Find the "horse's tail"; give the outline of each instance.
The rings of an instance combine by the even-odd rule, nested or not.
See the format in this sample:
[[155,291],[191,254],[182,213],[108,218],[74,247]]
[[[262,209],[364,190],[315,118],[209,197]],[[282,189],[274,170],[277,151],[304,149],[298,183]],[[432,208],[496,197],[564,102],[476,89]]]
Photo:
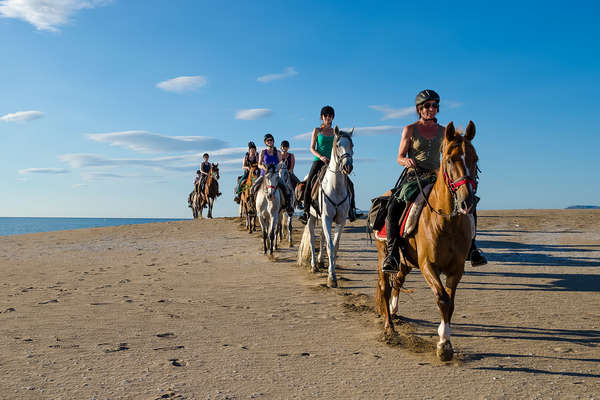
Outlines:
[[298,248],[298,254],[297,265],[302,267],[303,266],[309,268],[311,267],[311,251],[310,234],[310,230],[308,225],[306,225],[303,232],[302,237],[300,244]]

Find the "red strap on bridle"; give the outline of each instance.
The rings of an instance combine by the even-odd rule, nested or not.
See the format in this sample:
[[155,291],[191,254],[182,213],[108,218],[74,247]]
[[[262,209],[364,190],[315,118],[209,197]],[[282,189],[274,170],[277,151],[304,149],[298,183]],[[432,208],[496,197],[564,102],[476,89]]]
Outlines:
[[449,188],[452,192],[456,192],[460,186],[464,185],[468,183],[472,185],[473,190],[477,190],[477,183],[469,176],[464,176],[459,178],[452,182],[449,177],[445,170],[444,172],[444,176],[447,184]]

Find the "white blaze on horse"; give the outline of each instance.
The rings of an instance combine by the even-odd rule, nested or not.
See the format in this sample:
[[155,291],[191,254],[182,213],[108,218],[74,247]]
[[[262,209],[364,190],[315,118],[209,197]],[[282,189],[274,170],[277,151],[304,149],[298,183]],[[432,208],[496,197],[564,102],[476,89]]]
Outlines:
[[256,209],[263,235],[263,244],[264,254],[267,254],[267,247],[271,256],[273,253],[273,248],[277,249],[275,236],[278,218],[281,207],[281,194],[278,188],[279,180],[279,165],[269,165],[268,169],[260,186],[256,191]]
[[[337,287],[337,280],[335,270],[335,259],[341,236],[350,208],[350,189],[348,184],[347,177],[353,170],[353,143],[352,138],[353,130],[349,132],[340,131],[337,125],[334,130],[335,134],[330,161],[318,191],[317,201],[318,211],[312,206],[307,225],[304,230],[298,254],[298,265],[307,266],[309,258],[313,273],[318,271],[314,242],[315,236],[314,230],[317,220],[321,219],[322,225],[321,242],[319,256],[319,265],[322,265],[323,257],[323,242],[326,246],[329,264],[328,269],[328,279],[327,283],[329,287]],[[336,225],[334,237],[332,235],[333,221]],[[308,181],[305,190],[311,190],[311,185]]]
[[[282,206],[281,208],[278,223],[277,225],[276,240],[283,241],[283,232],[287,233],[289,247],[293,247],[292,234],[293,229],[292,224],[293,213],[288,213]],[[291,177],[285,161],[279,162],[279,174],[280,182],[288,187],[289,192],[293,194],[293,189],[291,181]],[[294,199],[286,199],[286,203],[288,201],[294,201]]]

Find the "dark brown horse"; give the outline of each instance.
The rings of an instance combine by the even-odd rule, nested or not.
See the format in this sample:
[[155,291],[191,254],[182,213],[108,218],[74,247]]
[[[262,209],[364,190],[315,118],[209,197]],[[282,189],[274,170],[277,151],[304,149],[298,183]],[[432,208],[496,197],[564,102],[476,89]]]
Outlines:
[[220,178],[218,164],[212,163],[202,193],[197,188],[196,199],[193,205],[195,209],[195,218],[199,217],[202,218],[202,213],[203,209],[207,204],[208,208],[207,217],[212,219],[212,212],[214,201],[218,195],[220,195],[219,191],[218,180]]
[[[477,155],[471,143],[475,135],[475,125],[470,121],[464,136],[456,132],[452,122],[446,127],[442,150],[442,158],[436,181],[426,204],[420,216],[416,233],[409,237],[404,252],[404,263],[397,275],[391,276],[381,271],[381,265],[387,253],[385,241],[377,241],[379,278],[376,296],[376,307],[385,320],[386,333],[391,334],[395,332],[391,316],[397,310],[398,294],[410,269],[419,268],[427,283],[434,293],[441,316],[441,322],[438,329],[439,339],[437,346],[437,356],[444,361],[452,359],[453,351],[450,339],[450,324],[453,312],[456,290],[464,271],[464,265],[474,232],[470,213],[475,203],[474,192],[476,187]],[[444,285],[441,278],[442,273],[446,277]]]

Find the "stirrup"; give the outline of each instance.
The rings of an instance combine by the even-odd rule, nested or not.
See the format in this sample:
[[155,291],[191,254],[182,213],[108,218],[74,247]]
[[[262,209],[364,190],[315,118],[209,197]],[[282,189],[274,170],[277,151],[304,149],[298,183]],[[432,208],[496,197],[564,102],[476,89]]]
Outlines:
[[390,254],[384,260],[382,264],[382,272],[387,273],[394,273],[399,271],[399,265],[398,261],[395,257]]
[[480,250],[476,248],[474,248],[471,252],[469,256],[469,258],[472,267],[483,266],[481,265],[486,265],[488,261],[487,261],[486,257],[482,254]]

